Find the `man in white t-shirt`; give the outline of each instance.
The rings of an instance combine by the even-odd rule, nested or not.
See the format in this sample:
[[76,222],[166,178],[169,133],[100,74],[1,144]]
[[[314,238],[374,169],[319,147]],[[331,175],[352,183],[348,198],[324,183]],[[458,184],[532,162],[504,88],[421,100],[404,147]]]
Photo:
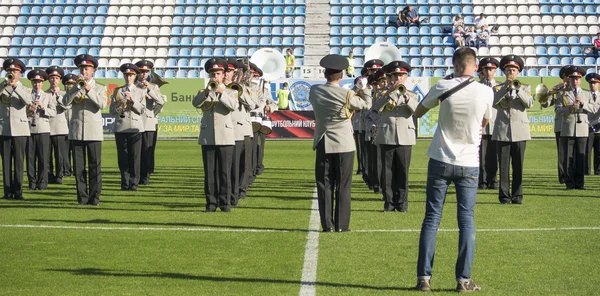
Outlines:
[[492,107],[494,95],[492,89],[481,83],[470,83],[440,102],[439,97],[464,82],[472,78],[477,69],[477,60],[475,51],[467,46],[456,50],[453,57],[455,78],[438,81],[420,103],[415,113],[418,118],[424,115],[429,109],[440,105],[437,128],[427,154],[430,157],[426,191],[426,211],[420,235],[416,290],[429,291],[433,265],[437,232],[441,217],[446,194],[449,184],[454,182],[457,195],[457,217],[459,229],[459,251],[456,267],[457,292],[466,292],[482,289],[471,280],[471,270],[474,257],[475,236],[474,211],[478,186],[479,162],[479,146],[483,127],[487,124],[492,114]]

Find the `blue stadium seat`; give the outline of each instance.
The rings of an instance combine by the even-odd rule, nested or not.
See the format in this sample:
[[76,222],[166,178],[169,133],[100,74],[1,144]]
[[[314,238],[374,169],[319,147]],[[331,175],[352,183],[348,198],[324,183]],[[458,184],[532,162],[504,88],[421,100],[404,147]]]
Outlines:
[[440,25],[441,23],[440,17],[434,16],[429,18],[429,22],[430,24],[435,26],[436,25]]
[[445,71],[440,69],[436,69],[434,72],[434,77],[444,77],[445,75]]
[[424,67],[431,67],[433,66],[433,62],[432,58],[423,58],[421,62]]
[[426,46],[430,46],[432,42],[431,43],[431,38],[429,37],[422,37],[420,41],[420,44]]
[[559,66],[560,64],[560,59],[557,57],[551,57],[548,64],[551,66]]
[[444,55],[447,56],[452,56],[454,53],[454,48],[447,47],[449,48],[445,48],[444,51]]
[[420,69],[413,69],[410,73],[410,77],[421,77],[422,75],[422,73]]
[[559,48],[555,47],[552,46],[547,48],[547,55],[551,56],[555,56],[559,54],[558,49]]
[[430,69],[424,69],[422,73],[422,76],[425,77],[433,77],[434,75],[434,71]]
[[550,73],[550,76],[553,76],[558,77],[560,72],[560,69],[558,68],[553,68]]
[[581,57],[575,57],[574,59],[573,57],[572,64],[577,66],[581,66],[585,65],[584,59]]
[[409,50],[409,56],[415,57],[416,56],[420,56],[421,54],[421,48],[417,47],[411,47]]
[[[566,36],[558,36],[558,38],[556,38],[556,42],[554,42],[558,45],[566,45],[568,44],[568,40]],[[554,37],[552,36],[547,36],[550,37]],[[554,44],[552,43],[547,43],[550,44]]]
[[435,46],[442,46],[443,44],[443,42],[442,37],[436,36],[437,37],[433,37],[432,40],[431,44]]
[[365,37],[363,41],[363,44],[366,46],[370,46],[374,44],[375,43],[375,39],[372,37]]
[[538,58],[537,64],[541,66],[545,66],[549,65],[549,63],[548,58],[544,57],[539,57],[541,58]]
[[559,48],[559,55],[564,56],[570,55],[570,48],[565,46]]
[[587,65],[595,65],[596,63],[596,59],[592,57],[589,57],[585,58],[584,64]]
[[392,44],[398,44],[398,39],[395,37],[388,37],[387,36],[386,41]]

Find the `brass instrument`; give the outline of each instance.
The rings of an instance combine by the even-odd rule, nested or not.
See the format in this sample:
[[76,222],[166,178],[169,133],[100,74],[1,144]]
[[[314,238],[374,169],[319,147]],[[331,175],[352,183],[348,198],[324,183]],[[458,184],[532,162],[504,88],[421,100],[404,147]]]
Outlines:
[[157,74],[154,70],[151,70],[151,79],[150,81],[155,84],[160,88],[162,85],[170,83],[164,79]]
[[[507,93],[505,93],[505,95],[494,105],[505,109],[510,107],[510,102],[512,98],[506,97]],[[513,90],[517,90],[521,87],[522,83],[518,80],[514,80],[512,81],[506,81],[505,86],[508,90],[509,91]]]
[[509,84],[509,88],[511,89],[515,89],[516,90],[520,88],[521,86],[521,82],[518,80],[514,80]]
[[8,81],[12,81],[14,78],[14,74],[10,73],[7,73],[5,77],[5,80]]
[[232,80],[232,82],[227,85],[227,88],[229,88],[238,92],[238,100],[243,94],[243,88],[241,84],[240,85],[242,78],[243,80],[243,74],[241,70],[239,70],[235,75]]
[[[209,103],[206,103],[202,104],[202,110],[205,111],[211,110],[214,106],[215,102],[211,96],[211,99]],[[216,91],[218,87],[218,85],[216,81],[212,79],[211,79],[207,85],[207,89],[210,91]]]
[[79,96],[78,96],[73,99],[73,103],[78,104],[82,103],[85,99],[85,93],[84,93]]
[[[7,95],[3,93],[3,94],[0,95],[0,101],[5,104],[10,104],[10,100],[11,100],[10,96]],[[4,84],[7,85],[11,83],[14,78],[14,74],[10,73],[7,73],[5,77],[5,78]]]
[[[387,98],[388,97],[394,92],[398,92],[399,97],[405,96],[406,92],[406,87],[402,84],[397,84],[390,88],[386,94]],[[385,110],[390,111],[391,111],[397,106],[397,102],[393,100],[389,99],[385,106]]]
[[536,88],[535,94],[534,96],[535,100],[539,102],[542,106],[546,106],[546,108],[549,104],[550,99],[565,89],[565,85],[566,84],[562,83],[553,87],[551,91],[543,84],[539,84]]
[[84,89],[86,87],[87,83],[84,79],[78,79],[76,83],[76,84],[79,90],[80,89]]
[[[123,102],[120,98],[119,100],[115,100],[115,102],[117,105],[115,112],[118,114],[120,118],[125,118],[125,112],[130,102],[130,100],[128,100],[125,102]],[[124,88],[124,92],[130,92],[129,86],[127,86]],[[125,96],[125,93],[122,93],[123,96]]]

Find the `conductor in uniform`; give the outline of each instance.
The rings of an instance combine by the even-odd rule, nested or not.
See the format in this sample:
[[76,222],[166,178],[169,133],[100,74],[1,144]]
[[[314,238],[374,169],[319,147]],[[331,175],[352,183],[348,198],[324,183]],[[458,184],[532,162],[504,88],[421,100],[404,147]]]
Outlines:
[[139,69],[136,65],[129,63],[121,65],[120,70],[124,76],[125,84],[115,89],[111,97],[110,112],[115,118],[114,129],[117,152],[118,164],[121,176],[121,190],[128,190],[137,191],[140,179],[140,165],[142,150],[142,137],[144,130],[143,116],[146,111],[144,101],[147,91],[135,83]]
[[[69,124],[69,135],[73,148],[73,160],[77,191],[78,205],[91,205],[96,206],[100,205],[100,196],[102,187],[101,164],[101,153],[103,137],[103,120],[101,112],[107,103],[106,87],[95,82],[93,75],[98,65],[97,59],[87,54],[80,54],[74,60],[80,71],[77,82],[77,86],[70,89],[63,98],[63,105],[71,107],[71,118]],[[85,166],[86,162],[88,167],[87,172]]]
[[375,142],[381,148],[381,161],[383,170],[381,183],[383,188],[384,206],[384,212],[390,212],[397,211],[405,213],[408,209],[408,174],[410,165],[412,146],[416,144],[416,137],[414,119],[413,115],[419,103],[417,93],[405,89],[404,84],[412,68],[408,63],[401,61],[393,61],[384,67],[384,72],[390,77],[391,84],[382,99],[377,100],[373,107],[381,116],[378,123]]
[[566,70],[565,74],[569,79],[569,88],[564,92],[559,93],[556,100],[555,109],[557,117],[562,117],[561,137],[563,145],[563,153],[565,153],[563,166],[565,170],[565,184],[567,189],[574,189],[585,190],[584,183],[584,175],[585,155],[587,148],[587,144],[589,129],[588,114],[595,114],[598,110],[598,104],[594,102],[589,91],[583,91],[580,86],[582,79],[586,72],[584,68],[577,66],[573,66]]
[[202,154],[204,173],[204,188],[206,199],[206,212],[215,212],[218,206],[224,212],[230,212],[231,182],[231,168],[235,142],[231,112],[238,106],[237,93],[224,85],[224,72],[228,65],[225,60],[212,58],[206,61],[204,68],[210,73],[210,79],[205,90],[200,90],[193,100],[193,107],[202,108],[203,112],[198,142],[202,147]]
[[58,184],[62,184],[62,180],[68,163],[68,149],[67,145],[68,125],[66,114],[68,108],[62,104],[62,99],[66,93],[58,87],[64,75],[64,70],[58,66],[52,66],[46,69],[46,72],[50,86],[46,93],[50,95],[52,101],[56,108],[56,115],[50,118],[50,164],[49,181]]
[[[494,87],[494,107],[497,111],[492,140],[496,140],[500,171],[499,201],[503,204],[513,203],[514,204],[522,204],[523,195],[522,190],[523,169],[526,141],[530,139],[529,120],[526,109],[530,108],[534,102],[529,85],[522,84],[517,80],[517,76],[523,68],[524,62],[521,57],[514,55],[503,56],[500,62],[500,66],[506,76],[506,81],[502,84]],[[512,190],[510,190],[509,166],[512,163]]]
[[[12,199],[23,200],[22,190],[24,161],[27,139],[30,135],[30,131],[26,112],[27,108],[32,102],[31,90],[20,83],[21,75],[25,69],[25,65],[21,60],[13,58],[7,58],[3,64],[3,69],[7,72],[7,76],[4,81],[0,84],[0,154],[2,158],[2,162],[4,193],[3,199]],[[14,172],[12,169],[14,164]]]
[[[351,189],[351,183],[353,170],[355,145],[353,138],[353,132],[351,120],[351,110],[368,108],[367,102],[356,95],[354,91],[343,88],[339,84],[343,76],[343,70],[348,67],[348,61],[343,55],[328,55],[321,59],[320,64],[325,70],[326,84],[311,86],[309,94],[309,99],[313,107],[316,125],[312,149],[316,151],[315,173],[321,222],[323,232],[342,231],[350,231]],[[370,97],[370,92],[365,90],[365,95]]]
[[27,172],[30,190],[42,190],[47,188],[48,184],[50,149],[50,127],[49,118],[56,116],[56,110],[54,98],[49,94],[42,90],[43,83],[47,80],[48,76],[45,71],[39,70],[31,70],[27,75],[33,86],[32,93],[32,103],[28,108],[27,114],[30,126],[30,131],[31,135],[28,140],[26,156],[27,160]]
[[[479,189],[498,189],[497,174],[498,168],[497,147],[496,143],[492,138],[492,133],[494,129],[494,121],[496,116],[497,110],[492,107],[492,115],[489,120],[489,123],[483,128],[481,141],[479,149],[480,168],[479,171]],[[499,84],[494,79],[496,70],[500,66],[499,61],[494,58],[487,57],[480,60],[478,68],[479,71],[480,83],[492,88]]]
[[141,60],[134,64],[139,68],[139,73],[137,77],[137,85],[142,88],[144,95],[143,103],[145,106],[145,111],[142,115],[142,120],[144,127],[144,131],[142,135],[140,178],[140,184],[146,185],[149,184],[150,174],[152,173],[154,161],[154,155],[157,133],[156,129],[158,123],[157,116],[165,102],[158,85],[148,81],[149,74],[153,67],[154,66],[152,62],[147,60]]

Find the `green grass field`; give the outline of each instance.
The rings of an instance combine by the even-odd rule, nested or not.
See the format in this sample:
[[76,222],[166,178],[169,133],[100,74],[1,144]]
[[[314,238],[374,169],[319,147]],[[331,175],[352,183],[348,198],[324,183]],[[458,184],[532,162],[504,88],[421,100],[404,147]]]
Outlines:
[[[0,295],[299,295],[314,187],[314,154],[311,141],[269,141],[266,146],[265,173],[256,180],[248,197],[229,213],[204,213],[201,149],[194,141],[160,141],[157,153],[157,168],[149,186],[142,186],[138,192],[121,192],[114,142],[106,141],[103,147],[103,189],[100,207],[81,207],[76,205],[74,178],[66,178],[64,185],[53,185],[46,191],[25,191],[25,201],[0,200]],[[586,177],[587,191],[567,191],[557,181],[554,141],[538,140],[528,142],[525,165],[524,205],[499,205],[496,191],[480,191],[476,208],[477,244],[472,278],[482,287],[481,295],[594,295],[600,293],[600,210],[600,176]],[[414,147],[410,178],[409,213],[382,213],[383,202],[354,175],[351,233],[319,233],[316,295],[399,295],[420,293],[409,290],[414,286],[420,224],[423,220],[427,158],[425,153],[430,141],[422,140]],[[436,293],[454,293],[454,264],[457,252],[456,211],[454,193],[451,189],[440,228],[432,287]]]

